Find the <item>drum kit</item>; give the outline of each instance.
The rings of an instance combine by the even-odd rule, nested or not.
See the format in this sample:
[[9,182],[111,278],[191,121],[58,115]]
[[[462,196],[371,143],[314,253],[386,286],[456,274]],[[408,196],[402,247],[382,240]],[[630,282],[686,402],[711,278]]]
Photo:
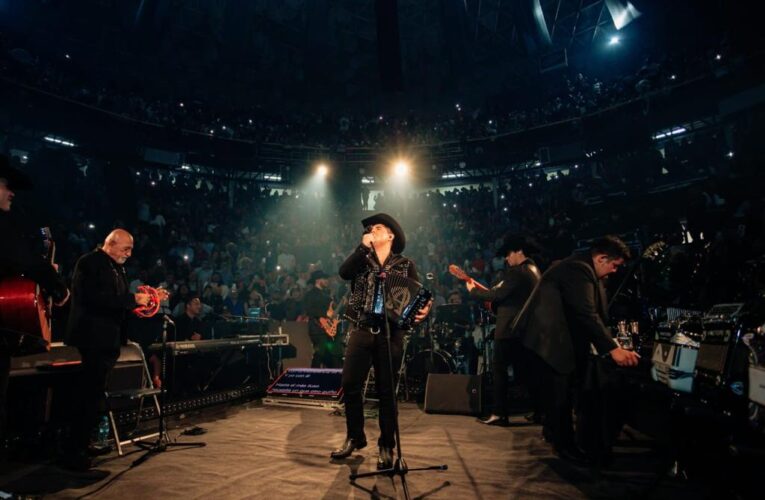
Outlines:
[[[492,342],[485,333],[489,327],[488,320],[483,324],[485,318],[482,310],[477,306],[466,304],[445,304],[437,307],[431,320],[422,324],[417,330],[413,330],[405,341],[405,350],[399,375],[404,383],[406,400],[424,396],[428,373],[446,374],[450,373],[475,374],[479,371],[479,360],[482,350],[484,359]],[[481,336],[477,343],[474,334],[480,326]],[[482,368],[488,365],[484,362]]]
[[[445,304],[434,308],[433,312],[425,322],[414,326],[405,333],[403,344],[404,355],[398,369],[399,381],[395,391],[398,396],[403,387],[404,399],[409,400],[424,396],[428,375],[432,373],[442,374],[457,373],[468,374],[485,373],[489,370],[493,341],[493,315],[478,304]],[[374,401],[374,370],[371,368],[364,387],[364,399]],[[339,325],[339,338],[342,338],[343,346],[347,346],[350,320],[344,318]]]

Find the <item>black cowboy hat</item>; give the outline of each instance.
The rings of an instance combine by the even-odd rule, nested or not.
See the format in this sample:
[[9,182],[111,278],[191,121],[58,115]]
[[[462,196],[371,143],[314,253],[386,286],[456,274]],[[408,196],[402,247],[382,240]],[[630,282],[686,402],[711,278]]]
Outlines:
[[317,270],[312,272],[308,280],[307,279],[307,284],[310,285],[314,283],[318,280],[321,279],[325,279],[329,277],[327,273],[326,273],[322,270]]
[[521,234],[509,233],[504,236],[502,245],[497,249],[496,256],[505,258],[509,252],[521,250],[528,256],[541,251],[540,246],[530,238],[528,236]]
[[381,224],[389,228],[392,232],[394,236],[392,247],[392,253],[399,254],[404,250],[406,242],[404,231],[396,220],[390,215],[383,213],[379,213],[361,220],[362,224],[365,228],[377,224]]
[[12,166],[9,159],[6,155],[0,154],[0,178],[6,179],[8,188],[15,191],[18,190],[30,190],[33,186],[31,179],[22,171]]

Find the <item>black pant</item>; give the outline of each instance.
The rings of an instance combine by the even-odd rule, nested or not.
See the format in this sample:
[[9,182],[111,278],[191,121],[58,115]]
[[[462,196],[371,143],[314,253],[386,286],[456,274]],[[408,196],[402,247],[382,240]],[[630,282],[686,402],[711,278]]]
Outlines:
[[560,374],[536,356],[534,360],[534,374],[540,379],[539,388],[542,396],[541,398],[542,410],[544,414],[544,431],[546,435],[556,449],[566,449],[575,445],[575,440],[573,424],[573,410],[576,393],[582,388],[576,373],[568,374]]
[[105,393],[111,372],[119,356],[119,349],[113,350],[106,350],[78,347],[82,361],[82,376],[79,388],[75,396],[75,408],[71,425],[70,439],[66,448],[69,453],[82,453],[86,451],[89,444],[91,431],[98,424],[99,418],[106,410],[105,403]]
[[0,445],[2,445],[2,441],[5,437],[7,421],[7,394],[10,371],[11,358],[10,351],[2,345],[0,343]]
[[508,386],[508,367],[512,365],[515,379],[527,388],[534,412],[540,412],[538,379],[533,373],[532,358],[533,354],[519,341],[515,339],[496,339],[494,346],[493,365],[494,397],[494,414],[503,417],[508,416],[508,402],[507,398]]
[[609,456],[627,418],[631,399],[629,393],[630,388],[627,381],[627,370],[618,368],[612,360],[593,356],[589,358],[582,390],[576,408],[576,424],[577,437],[582,449],[593,459],[599,459]]
[[395,444],[395,434],[396,416],[393,411],[394,391],[402,356],[403,334],[392,330],[391,347],[394,376],[390,373],[386,336],[384,330],[377,334],[358,328],[353,328],[350,333],[345,355],[342,378],[346,415],[347,437],[365,441],[362,390],[371,365],[375,369],[375,384],[380,402],[379,415],[379,422],[381,434],[378,440],[378,445],[393,448]]
[[494,399],[494,414],[503,417],[508,416],[508,402],[507,398],[508,384],[508,368],[512,361],[512,350],[518,344],[509,339],[497,339],[494,344],[493,367]]

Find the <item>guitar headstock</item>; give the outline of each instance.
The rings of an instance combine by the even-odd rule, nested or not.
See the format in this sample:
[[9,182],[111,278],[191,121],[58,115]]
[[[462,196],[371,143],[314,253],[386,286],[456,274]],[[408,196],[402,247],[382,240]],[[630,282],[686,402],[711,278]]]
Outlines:
[[454,276],[459,279],[465,281],[471,281],[472,279],[458,266],[454,264],[450,264],[448,268],[449,272]]

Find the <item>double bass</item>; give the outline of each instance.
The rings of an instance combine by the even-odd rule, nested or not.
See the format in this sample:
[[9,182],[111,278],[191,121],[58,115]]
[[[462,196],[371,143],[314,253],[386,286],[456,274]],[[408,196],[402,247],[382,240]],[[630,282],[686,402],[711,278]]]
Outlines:
[[[46,295],[35,281],[22,275],[3,278],[0,282],[0,335],[17,336],[21,354],[30,354],[50,351],[51,336],[52,298]],[[55,244],[51,236],[50,228],[41,228],[47,260],[53,265],[55,257]]]

